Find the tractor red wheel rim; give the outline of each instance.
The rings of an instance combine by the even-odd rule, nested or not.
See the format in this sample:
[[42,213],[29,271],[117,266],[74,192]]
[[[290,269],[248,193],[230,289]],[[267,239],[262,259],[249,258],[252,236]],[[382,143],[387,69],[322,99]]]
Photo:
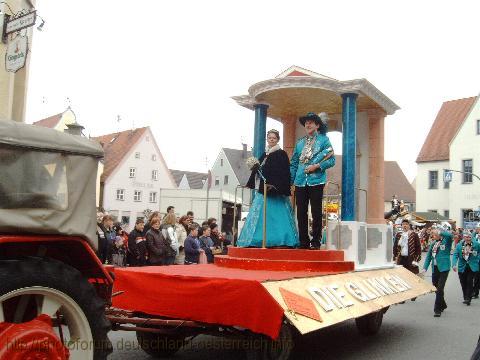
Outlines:
[[31,321],[19,324],[4,323],[0,324],[0,360],[65,360],[69,359],[69,351],[58,337],[53,330],[51,318],[47,315],[43,314]]

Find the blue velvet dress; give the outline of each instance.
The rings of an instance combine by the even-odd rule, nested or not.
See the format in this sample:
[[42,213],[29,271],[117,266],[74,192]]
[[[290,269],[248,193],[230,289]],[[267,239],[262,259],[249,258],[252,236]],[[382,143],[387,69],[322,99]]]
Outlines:
[[[296,225],[293,215],[293,210],[289,197],[282,195],[267,195],[267,218],[266,241],[266,247],[273,247],[283,246],[294,247],[298,247],[299,243]],[[263,210],[264,198],[263,194],[256,192],[248,215],[237,242],[238,246],[243,247],[262,247],[263,231]]]
[[[263,165],[259,168],[268,184],[275,186],[267,192],[267,200],[266,243],[266,247],[299,247],[298,233],[290,200],[290,176],[288,155],[281,149],[268,154],[263,154],[259,161]],[[258,189],[255,194],[249,213],[237,241],[237,245],[241,247],[262,247],[263,231],[263,207],[264,203],[263,188],[263,180],[261,180]],[[257,172],[253,171],[247,185],[254,189]]]

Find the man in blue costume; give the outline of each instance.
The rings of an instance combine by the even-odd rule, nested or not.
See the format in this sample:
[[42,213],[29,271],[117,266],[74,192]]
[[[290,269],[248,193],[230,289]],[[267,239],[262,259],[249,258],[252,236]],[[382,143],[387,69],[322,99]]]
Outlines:
[[428,250],[423,268],[422,273],[429,269],[430,263],[432,264],[432,284],[437,288],[434,309],[434,317],[440,317],[442,312],[447,308],[447,305],[444,298],[444,288],[447,280],[451,265],[450,253],[451,251],[453,239],[452,234],[446,231],[440,232],[439,228],[431,231],[431,237],[433,241]]
[[463,235],[463,240],[458,243],[453,254],[452,267],[455,272],[457,271],[457,262],[458,264],[458,272],[463,294],[463,304],[470,305],[474,289],[474,279],[479,271],[480,245],[477,241],[472,241],[472,236],[470,232],[465,232]]
[[[299,233],[300,248],[307,249],[319,249],[321,244],[322,212],[322,205],[323,191],[326,180],[326,170],[335,165],[335,159],[330,141],[326,135],[327,129],[327,116],[324,112],[319,116],[314,113],[308,113],[306,116],[300,117],[299,121],[305,127],[306,135],[297,142],[295,146],[290,165],[291,182],[295,185],[295,195],[297,210],[297,218]],[[308,232],[308,208],[310,202],[313,220],[312,229],[313,234],[311,243]]]

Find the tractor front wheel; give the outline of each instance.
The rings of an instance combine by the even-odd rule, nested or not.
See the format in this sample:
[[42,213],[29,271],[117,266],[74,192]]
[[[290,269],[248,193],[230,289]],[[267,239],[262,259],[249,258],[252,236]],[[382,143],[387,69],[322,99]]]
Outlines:
[[[105,359],[112,350],[112,346],[107,336],[110,326],[104,315],[104,302],[99,299],[93,287],[82,275],[78,270],[56,260],[39,258],[31,258],[23,260],[10,260],[0,261],[0,323],[7,325],[9,331],[14,333],[18,339],[28,339],[29,343],[39,344],[50,335],[52,342],[49,346],[58,350],[60,344],[68,359]],[[20,350],[30,351],[27,347],[19,346]],[[4,355],[0,360],[7,359]],[[0,326],[0,336],[2,331]]]

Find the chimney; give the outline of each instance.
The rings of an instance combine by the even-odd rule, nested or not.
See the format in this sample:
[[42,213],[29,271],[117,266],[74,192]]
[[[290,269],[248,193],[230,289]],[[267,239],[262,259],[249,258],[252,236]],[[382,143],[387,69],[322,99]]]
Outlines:
[[242,144],[243,149],[242,152],[242,158],[246,159],[247,157],[247,144],[243,143]]
[[66,133],[79,136],[83,136],[82,131],[84,128],[83,126],[76,122],[73,123],[65,125],[68,127],[63,131]]

